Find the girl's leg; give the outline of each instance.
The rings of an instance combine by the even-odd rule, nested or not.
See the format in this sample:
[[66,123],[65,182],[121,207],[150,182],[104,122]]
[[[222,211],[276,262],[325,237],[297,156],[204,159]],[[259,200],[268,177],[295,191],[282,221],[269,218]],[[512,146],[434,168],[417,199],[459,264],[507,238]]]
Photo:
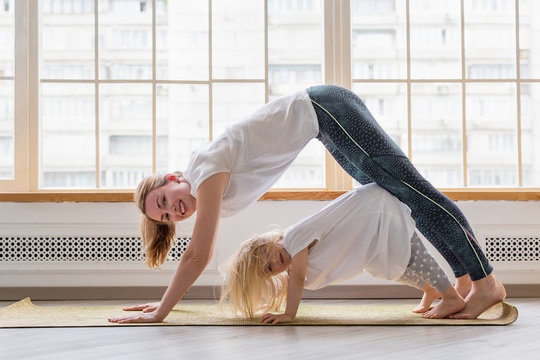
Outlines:
[[[423,290],[424,294],[420,304],[412,311],[417,313],[421,312],[425,318],[443,318],[462,310],[465,306],[465,302],[452,286],[448,278],[443,270],[425,247],[416,233],[414,233],[411,239],[411,256],[407,267],[404,273],[397,281]],[[442,300],[436,307],[430,308],[433,301],[442,296]]]
[[[453,202],[446,197],[421,176],[401,150],[376,122],[360,99],[353,93],[340,87],[324,85],[307,89],[319,120],[320,131],[318,138],[334,155],[339,154],[338,161],[344,164],[344,159],[361,174],[373,180],[411,208],[411,214],[417,223],[417,227],[445,258],[452,268],[457,278],[469,273],[474,280],[484,277],[492,271],[491,267],[472,235],[472,230],[461,212]],[[355,171],[347,170],[353,175]]]
[[408,265],[403,275],[399,278],[395,280],[416,288],[423,290],[429,284],[436,291],[424,294],[433,296],[429,298],[424,297],[422,302],[424,311],[428,311],[432,302],[439,297],[442,292],[451,284],[446,274],[422,243],[415,231],[411,239],[411,253]]

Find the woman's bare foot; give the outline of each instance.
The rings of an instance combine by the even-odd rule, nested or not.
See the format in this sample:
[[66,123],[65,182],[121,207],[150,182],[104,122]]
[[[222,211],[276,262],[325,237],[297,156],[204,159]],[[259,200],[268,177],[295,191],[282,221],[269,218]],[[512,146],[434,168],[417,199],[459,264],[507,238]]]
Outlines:
[[467,297],[471,290],[472,284],[471,278],[470,278],[469,274],[466,274],[462,276],[457,278],[456,279],[455,288],[461,297],[464,299]]
[[441,302],[430,310],[422,314],[422,318],[435,319],[445,318],[450,315],[460,311],[464,309],[466,305],[465,301],[456,290],[452,285],[449,285],[442,294],[442,298]]
[[497,279],[493,273],[484,278],[473,282],[471,291],[465,300],[466,304],[465,308],[461,311],[450,316],[450,318],[457,319],[475,319],[483,312],[497,303],[505,299],[506,295],[505,289],[501,282]]
[[415,307],[412,311],[414,313],[423,313],[431,309],[431,304],[432,304],[434,300],[438,299],[441,295],[439,292],[429,285],[427,285],[422,289],[424,293],[421,301],[419,305]]

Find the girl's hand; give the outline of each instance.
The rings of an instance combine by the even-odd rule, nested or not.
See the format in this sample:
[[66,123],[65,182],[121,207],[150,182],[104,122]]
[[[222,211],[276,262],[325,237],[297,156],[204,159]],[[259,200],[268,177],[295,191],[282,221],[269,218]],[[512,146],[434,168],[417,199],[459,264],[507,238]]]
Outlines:
[[158,323],[163,321],[164,317],[160,315],[158,315],[157,311],[151,311],[153,312],[148,312],[127,316],[115,318],[109,318],[108,321],[111,322],[120,324],[131,323]]
[[143,311],[143,313],[146,313],[155,311],[158,307],[160,303],[158,302],[156,303],[149,303],[140,305],[136,305],[128,307],[124,307],[123,310],[126,311]]
[[275,314],[267,313],[261,317],[261,322],[265,323],[265,324],[269,323],[274,324],[291,322],[295,319],[294,318],[287,314]]

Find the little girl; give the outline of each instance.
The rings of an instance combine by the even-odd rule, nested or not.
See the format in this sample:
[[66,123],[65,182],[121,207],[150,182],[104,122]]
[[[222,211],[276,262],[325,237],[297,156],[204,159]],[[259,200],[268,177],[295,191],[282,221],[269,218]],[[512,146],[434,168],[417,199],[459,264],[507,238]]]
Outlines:
[[[221,305],[229,299],[233,311],[250,317],[264,313],[260,321],[266,323],[290,322],[294,320],[301,297],[303,288],[316,289],[343,282],[360,274],[365,270],[376,277],[400,282],[424,291],[422,301],[412,312],[421,313],[424,318],[444,318],[465,308],[465,302],[451,284],[446,274],[424,246],[415,231],[415,223],[408,208],[389,192],[375,184],[370,184],[348,192],[333,201],[317,213],[286,229],[284,234],[277,232],[269,232],[253,238],[243,243],[235,255],[223,287]],[[277,311],[286,297],[285,314],[273,314],[268,311]],[[442,295],[442,301],[431,309],[432,302]]]

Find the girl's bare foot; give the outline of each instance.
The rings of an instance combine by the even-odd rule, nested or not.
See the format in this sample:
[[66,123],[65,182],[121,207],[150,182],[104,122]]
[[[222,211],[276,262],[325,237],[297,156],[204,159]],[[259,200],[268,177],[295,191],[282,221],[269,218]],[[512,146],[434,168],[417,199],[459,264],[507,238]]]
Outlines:
[[461,311],[450,316],[450,318],[457,319],[475,319],[483,312],[497,303],[505,299],[506,295],[505,289],[501,282],[497,279],[493,273],[484,278],[473,282],[471,291],[465,300],[466,304],[465,308]]
[[466,303],[453,286],[449,285],[442,294],[442,298],[441,302],[430,310],[426,312],[422,315],[423,318],[434,319],[446,318],[450,315],[463,310],[466,305]]
[[431,309],[432,308],[431,306],[434,300],[438,299],[441,295],[439,292],[429,285],[427,285],[422,289],[424,293],[422,298],[420,304],[413,309],[412,312],[415,313],[423,313]]
[[464,300],[467,297],[471,290],[472,284],[471,278],[470,278],[469,274],[466,274],[462,276],[457,278],[456,277],[455,289]]

